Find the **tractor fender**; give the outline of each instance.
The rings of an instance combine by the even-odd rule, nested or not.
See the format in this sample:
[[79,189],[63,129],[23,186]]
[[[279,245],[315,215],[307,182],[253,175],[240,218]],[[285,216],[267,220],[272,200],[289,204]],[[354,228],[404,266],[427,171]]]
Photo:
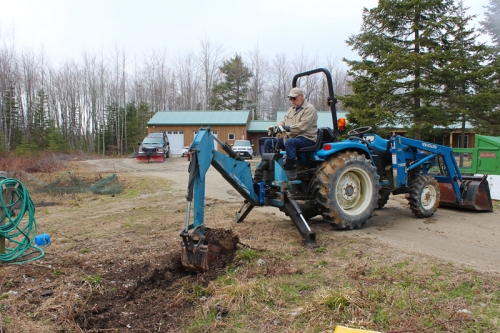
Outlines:
[[325,160],[329,157],[335,154],[346,151],[355,151],[361,154],[365,155],[365,157],[370,159],[373,165],[375,165],[372,157],[370,152],[367,147],[363,144],[351,141],[347,142],[343,141],[339,142],[331,143],[332,149],[327,150],[323,149],[319,150],[316,154],[319,158]]

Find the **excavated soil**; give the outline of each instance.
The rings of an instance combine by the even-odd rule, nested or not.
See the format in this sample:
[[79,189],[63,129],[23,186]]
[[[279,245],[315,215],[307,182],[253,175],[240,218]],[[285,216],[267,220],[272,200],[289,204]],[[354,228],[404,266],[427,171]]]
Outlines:
[[237,235],[231,230],[217,228],[205,230],[206,242],[223,246],[226,254],[223,258],[212,263],[209,271],[202,273],[190,273],[182,265],[179,251],[172,252],[157,261],[133,264],[125,267],[110,265],[102,276],[102,281],[109,281],[110,285],[102,285],[104,292],[93,292],[87,302],[75,313],[75,320],[79,327],[89,332],[99,332],[134,329],[143,332],[178,332],[182,322],[191,315],[194,309],[200,306],[202,301],[195,289],[200,286],[205,287],[223,273],[227,264],[233,262],[234,256],[239,239]]

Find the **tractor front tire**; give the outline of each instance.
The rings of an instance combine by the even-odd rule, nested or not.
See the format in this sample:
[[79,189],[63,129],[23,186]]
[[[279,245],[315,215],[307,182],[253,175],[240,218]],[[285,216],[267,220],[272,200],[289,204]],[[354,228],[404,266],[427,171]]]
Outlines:
[[382,209],[387,203],[389,199],[391,193],[390,191],[382,190],[380,192],[379,191],[380,197],[377,202],[377,209]]
[[440,196],[440,188],[438,182],[434,177],[427,175],[421,175],[414,179],[411,183],[408,197],[407,198],[409,202],[411,211],[416,217],[423,218],[432,216],[439,206]]
[[375,166],[363,155],[356,152],[344,152],[331,157],[320,166],[315,179],[315,187],[317,191],[316,200],[322,207],[324,217],[335,227],[341,229],[350,229],[359,228],[365,224],[368,219],[372,217],[378,201],[380,188],[379,179]]

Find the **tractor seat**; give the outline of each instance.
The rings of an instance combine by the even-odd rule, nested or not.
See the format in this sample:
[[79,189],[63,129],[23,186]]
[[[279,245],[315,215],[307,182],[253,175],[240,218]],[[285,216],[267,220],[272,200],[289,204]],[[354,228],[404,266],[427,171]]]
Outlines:
[[326,127],[323,127],[318,129],[318,134],[317,139],[315,144],[311,146],[298,149],[297,153],[311,152],[315,152],[320,150],[322,148],[322,144],[326,143],[327,142],[335,142],[336,140],[330,128]]

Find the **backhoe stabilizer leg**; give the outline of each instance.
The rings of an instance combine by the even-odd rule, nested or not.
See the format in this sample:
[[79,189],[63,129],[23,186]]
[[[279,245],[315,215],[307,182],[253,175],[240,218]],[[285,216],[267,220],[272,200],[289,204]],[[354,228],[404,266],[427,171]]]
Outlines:
[[303,216],[302,212],[300,208],[294,199],[293,199],[288,191],[286,191],[286,200],[284,206],[285,211],[290,217],[294,223],[302,237],[303,237],[307,245],[313,248],[317,248],[320,246],[316,241],[316,233],[311,229],[306,221]]
[[254,207],[253,203],[252,205],[248,200],[245,200],[243,205],[242,206],[236,214],[233,220],[233,222],[237,223],[241,223],[246,217]]

